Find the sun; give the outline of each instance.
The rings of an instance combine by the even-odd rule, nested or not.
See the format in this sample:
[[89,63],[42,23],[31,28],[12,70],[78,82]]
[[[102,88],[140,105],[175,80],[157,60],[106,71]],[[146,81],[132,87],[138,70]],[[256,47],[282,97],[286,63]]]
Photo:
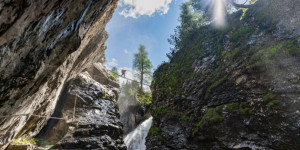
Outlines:
[[223,0],[211,0],[213,1],[212,6],[213,4],[213,17],[216,27],[220,28],[224,28],[226,26],[225,15],[226,14],[225,11],[225,3],[227,3]]

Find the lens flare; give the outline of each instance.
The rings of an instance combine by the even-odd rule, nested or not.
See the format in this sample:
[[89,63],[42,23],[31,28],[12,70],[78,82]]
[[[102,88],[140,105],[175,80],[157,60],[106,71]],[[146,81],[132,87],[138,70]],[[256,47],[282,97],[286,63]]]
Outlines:
[[224,28],[226,26],[225,15],[226,15],[225,8],[225,4],[224,0],[213,0],[213,8],[214,6],[213,16],[216,27],[220,28]]

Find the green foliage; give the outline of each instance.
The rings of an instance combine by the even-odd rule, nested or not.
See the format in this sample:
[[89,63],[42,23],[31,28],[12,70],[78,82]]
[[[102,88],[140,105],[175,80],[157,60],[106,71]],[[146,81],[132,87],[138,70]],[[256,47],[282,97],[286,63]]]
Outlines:
[[114,66],[111,71],[111,73],[110,73],[113,78],[114,76],[114,80],[118,82],[120,81],[118,80],[119,78],[118,70],[117,67]]
[[265,65],[268,61],[268,58],[264,57],[266,58],[262,58],[264,54],[263,55],[263,51],[259,51],[257,52],[251,56],[250,61],[250,67],[261,67]]
[[166,140],[160,135],[157,135],[157,139],[162,142]]
[[216,107],[215,106],[215,110],[218,112],[220,112],[224,107],[224,105],[220,105]]
[[242,107],[249,107],[250,106],[249,102],[241,102],[240,105]]
[[152,111],[152,114],[157,115],[165,115],[170,113],[170,109],[168,108],[164,108],[161,106],[157,107]]
[[195,125],[195,129],[193,131],[192,135],[194,136],[199,130],[204,128],[207,125],[216,123],[221,122],[224,118],[224,117],[220,115],[219,111],[221,110],[223,106],[221,106],[217,108],[209,108],[207,109],[205,114],[204,114],[199,122]]
[[[154,80],[152,83],[153,87],[158,87],[160,89],[154,92],[153,99],[157,99],[156,96],[160,96],[161,99],[169,99],[176,95],[180,95],[184,91],[183,84],[187,83],[200,75],[202,71],[195,72],[195,68],[193,68],[195,60],[205,57],[206,53],[205,47],[202,43],[208,43],[207,39],[215,40],[214,38],[218,37],[222,34],[224,34],[228,31],[218,31],[213,29],[208,26],[198,26],[194,28],[187,34],[187,32],[179,32],[185,35],[178,34],[175,38],[175,46],[178,50],[171,58],[169,63],[165,63],[159,67],[155,72],[154,76]],[[221,42],[214,45],[214,49],[218,49],[218,48],[222,47],[223,43]],[[188,9],[189,7],[184,6]],[[182,37],[186,36],[186,38]]]
[[[251,14],[252,15],[247,15],[247,19],[251,19],[251,20],[255,25],[260,27],[261,29],[265,31],[270,31],[277,27],[276,26],[278,22],[280,17],[277,16],[283,15],[281,13],[283,12],[279,11],[278,10],[278,9],[283,1],[273,1],[269,3],[265,3],[259,7],[258,7],[255,9],[249,9],[247,14]],[[291,5],[292,7],[292,4]]]
[[[167,62],[164,62],[158,66],[156,70],[153,74],[153,77],[156,78],[160,76],[162,72],[164,72],[168,70],[169,69],[169,65],[171,65]],[[155,82],[155,81],[156,80],[152,81]]]
[[155,88],[156,85],[159,85],[160,89],[159,91],[162,93],[175,95],[176,93],[180,93],[182,90],[181,86],[184,81],[189,79],[192,78],[193,74],[192,72],[191,72],[187,70],[192,70],[191,66],[187,66],[187,65],[191,65],[190,63],[182,64],[173,64],[171,65],[167,63],[165,63],[165,64],[157,69],[154,75],[154,80],[152,84],[153,84]]
[[252,113],[252,109],[251,111],[250,106],[248,102],[244,102],[238,103],[234,102],[232,103],[226,104],[227,108],[228,111],[231,112],[239,112],[240,114],[247,115]]
[[218,86],[226,80],[227,80],[227,76],[225,76],[215,82],[211,85],[208,87],[207,92],[207,93],[211,92],[212,89]]
[[[208,81],[206,85],[207,85],[206,93],[210,93],[214,89],[224,83],[231,74],[225,74],[233,70],[227,66],[232,66],[241,61],[243,66],[238,66],[244,69],[248,64],[251,67],[260,67],[264,66],[269,67],[270,63],[276,63],[277,60],[272,58],[283,58],[286,56],[299,56],[300,52],[300,44],[295,40],[282,40],[276,43],[272,42],[271,40],[262,44],[258,42],[250,45],[250,47],[247,43],[251,34],[255,31],[257,26],[254,28],[249,20],[253,12],[249,12],[250,10],[245,10],[239,21],[239,16],[235,20],[232,26],[228,25],[228,30],[220,31],[211,30],[209,27],[203,26],[191,29],[189,24],[185,22],[181,23],[185,25],[179,27],[177,33],[172,37],[175,44],[176,51],[173,52],[169,63],[163,63],[156,71],[154,75],[153,87],[157,89],[155,92],[160,92],[153,95],[154,98],[157,95],[162,96],[158,99],[162,100],[166,99],[171,100],[176,95],[189,95],[188,90],[192,91],[193,87],[190,87],[186,92],[183,87],[187,85],[191,79],[196,82],[200,81],[204,78],[204,82]],[[199,130],[204,128],[209,125],[220,122],[224,119],[221,113],[222,110],[244,117],[253,113],[249,102],[236,102],[222,105],[213,108],[209,108],[202,117],[197,119],[193,133],[194,136]],[[208,55],[207,51],[208,47],[212,49],[216,55],[215,69],[209,74],[200,71],[196,74],[193,67],[197,60],[201,59]],[[278,105],[279,101],[273,98],[277,97],[272,93],[268,93],[262,97],[268,107],[273,107]],[[159,106],[154,110],[154,114],[166,114],[170,113],[169,109]],[[186,8],[185,12],[186,18],[182,19],[181,21],[191,20],[191,10],[187,10],[190,7],[184,6]],[[191,116],[181,115],[179,120],[184,121],[194,121]],[[266,14],[260,22],[268,22]],[[228,47],[224,46],[224,43],[228,41],[228,36],[230,41]],[[265,33],[268,37],[270,33],[266,30],[259,30],[262,31],[266,31]],[[233,49],[230,51],[225,51],[229,46]],[[210,80],[206,80],[207,75]],[[256,20],[259,16],[253,18]],[[179,93],[182,91],[187,93]],[[202,74],[204,77],[200,78]]]
[[238,112],[244,115],[252,114],[252,110],[249,108],[244,108],[240,107],[238,111],[240,111]]
[[249,66],[254,68],[255,67],[259,67],[263,66],[263,62],[259,61],[258,61],[254,63]]
[[257,49],[253,49],[254,52],[255,50],[255,53],[251,55],[250,62],[252,62],[252,63],[260,60],[260,58],[263,53],[263,51],[258,51]]
[[[128,81],[127,79],[126,83],[121,86],[121,92],[120,96],[118,100],[118,105],[121,112],[123,112],[127,110],[127,107],[134,106],[141,106],[146,109],[147,112],[151,107],[152,105],[152,93],[149,91],[146,92],[142,91],[139,90],[139,83],[136,81]],[[142,105],[139,105],[140,104]]]
[[176,54],[179,50],[183,49],[188,45],[192,45],[193,43],[193,38],[191,38],[195,33],[195,29],[197,29],[205,24],[204,16],[203,14],[196,11],[192,8],[191,3],[192,2],[188,1],[184,3],[181,6],[180,22],[181,22],[180,26],[177,26],[175,30],[175,34],[171,35],[169,39],[168,40],[169,43],[175,47],[171,48],[171,52],[167,54],[167,57],[171,60]]
[[150,76],[151,74],[151,68],[153,67],[148,57],[148,52],[146,50],[144,45],[140,45],[139,50],[139,52],[134,55],[133,66],[137,71],[137,73],[136,75],[138,76],[140,85],[141,92],[143,87],[144,81],[147,81],[146,75]]
[[167,86],[170,87],[175,87],[178,81],[177,77],[173,75],[169,76],[168,79]]
[[151,135],[155,136],[159,135],[160,131],[160,129],[156,127],[151,127],[148,133],[148,135]]
[[[193,17],[197,11],[190,6],[194,7],[194,2],[200,5],[199,0],[193,0],[193,3],[188,3],[182,6],[181,25],[176,29],[175,34],[171,38],[175,50],[170,59],[170,62],[165,62],[155,71],[154,78],[152,85],[154,89],[153,95],[153,99],[168,100],[172,100],[177,95],[189,95],[193,88],[199,85],[193,84],[187,88],[187,84],[204,79],[206,87],[206,94],[208,94],[225,82],[230,75],[234,65],[246,65],[240,67],[256,67],[252,70],[267,71],[261,67],[265,68],[277,63],[274,58],[281,58],[287,56],[282,54],[294,55],[296,56],[300,54],[300,47],[296,40],[288,40],[275,43],[271,41],[264,42],[264,44],[254,43],[249,46],[247,43],[251,34],[260,32],[255,32],[259,28],[253,26],[251,18],[256,16],[252,9],[244,10],[244,15],[240,21],[240,17],[241,12],[228,16],[228,25],[226,29],[220,30],[213,29],[205,24],[195,25]],[[200,70],[201,71],[195,69],[198,60],[202,59],[208,55],[210,50],[216,55],[216,60],[214,65],[210,65],[208,69]],[[246,108],[240,110],[240,106],[235,112],[249,112]],[[212,69],[211,66],[217,66],[209,75],[206,71]],[[266,14],[261,22],[266,22]],[[265,32],[266,36],[271,32]],[[264,32],[268,30],[260,30]],[[229,41],[229,45],[225,44]],[[231,51],[227,50],[231,47]],[[202,18],[205,17],[203,13]],[[264,12],[259,10],[260,13]],[[207,76],[207,78],[202,76]]]
[[252,110],[250,108],[250,104],[247,102],[242,102],[240,103],[234,102],[232,103],[220,105],[214,108],[208,108],[205,113],[201,118],[200,121],[195,124],[195,127],[192,134],[193,134],[193,137],[200,129],[204,129],[205,126],[218,123],[222,121],[225,118],[221,115],[221,111],[226,108],[229,111],[227,112],[235,113],[239,113],[243,115],[247,115],[252,114]]
[[194,137],[198,132],[200,127],[199,127],[197,123],[196,126],[193,131],[192,134]]
[[152,93],[150,92],[138,92],[137,94],[138,102],[142,104],[148,106],[146,105],[150,106],[152,102]]
[[191,122],[192,121],[194,116],[192,115],[188,116],[184,114],[180,116],[179,120],[182,121],[186,121]]
[[121,90],[120,100],[119,101],[120,105],[126,105],[128,104],[124,104],[129,101],[134,102],[132,101],[137,101],[144,106],[149,107],[152,105],[152,94],[151,92],[147,92],[141,91],[139,89],[139,83],[136,81],[127,81],[126,83],[122,85]]
[[[104,91],[103,99],[104,97],[104,99],[108,99],[112,96],[108,91]],[[115,98],[114,101],[116,101]]]
[[271,57],[275,55],[277,52],[278,54],[278,51],[282,49],[283,45],[284,44],[277,44],[279,45],[275,45],[275,46],[271,48],[266,50],[265,52],[267,56]]
[[251,53],[250,63],[250,67],[260,67],[269,64],[276,64],[276,60],[274,58],[291,57],[292,57],[296,56],[300,54],[300,44],[298,44],[294,41],[296,40],[289,40],[285,41],[281,41],[280,43],[272,43],[268,45],[263,45],[251,50],[252,51],[254,51],[252,55]]
[[240,51],[238,50],[240,49],[236,48],[230,52],[228,56],[229,61],[230,60],[236,56],[236,54]]
[[243,20],[246,16],[246,14],[248,10],[247,8],[242,8],[243,13],[241,17],[240,16],[240,20]]
[[24,145],[28,144],[32,144],[36,145],[39,141],[39,139],[35,138],[34,138],[27,140],[23,139],[23,140],[14,139],[12,140],[14,144]]
[[269,92],[267,93],[263,96],[263,100],[266,101],[268,101],[274,99],[276,95],[272,94],[274,93]]
[[221,67],[220,66],[218,67],[212,72],[210,76],[214,76],[217,72],[218,73]]
[[164,141],[166,140],[160,135],[160,129],[156,127],[154,127],[152,126],[149,130],[148,135],[151,136],[156,136],[158,140],[163,142]]
[[253,30],[251,27],[247,26],[242,26],[244,27],[241,27],[230,35],[230,37],[229,37],[232,42],[238,43],[243,40],[244,40],[250,36]]
[[239,104],[234,102],[233,103],[227,104],[227,108],[229,112],[236,112],[238,109],[239,108]]
[[204,116],[203,116],[201,120],[202,122],[203,123],[218,122],[223,120],[225,118],[221,116],[220,116],[217,110],[212,108],[209,108],[206,112]]
[[279,104],[281,102],[278,100],[274,100],[270,101],[267,105],[269,107],[273,107]]
[[113,81],[114,80],[117,82],[119,82],[118,78],[115,78],[117,77],[113,75],[115,74],[111,73],[109,74],[113,77]]
[[294,56],[300,55],[300,43],[297,43],[297,40],[290,40],[284,43],[284,48],[289,55]]

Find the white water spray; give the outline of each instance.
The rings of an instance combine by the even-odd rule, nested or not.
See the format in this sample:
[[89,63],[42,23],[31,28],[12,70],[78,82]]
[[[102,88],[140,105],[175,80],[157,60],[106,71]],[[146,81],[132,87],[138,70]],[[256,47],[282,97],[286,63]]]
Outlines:
[[147,135],[150,128],[152,124],[152,117],[150,117],[142,123],[136,128],[128,134],[126,136],[124,140],[125,143],[128,149],[129,150],[146,150],[145,141]]

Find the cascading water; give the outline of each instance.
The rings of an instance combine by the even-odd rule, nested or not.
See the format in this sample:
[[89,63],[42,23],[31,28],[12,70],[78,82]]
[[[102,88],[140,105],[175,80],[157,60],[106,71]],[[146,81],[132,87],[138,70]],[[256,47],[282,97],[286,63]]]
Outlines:
[[145,139],[152,124],[152,117],[150,117],[142,123],[136,128],[128,134],[125,137],[124,141],[128,149],[129,150],[146,150],[145,141]]

